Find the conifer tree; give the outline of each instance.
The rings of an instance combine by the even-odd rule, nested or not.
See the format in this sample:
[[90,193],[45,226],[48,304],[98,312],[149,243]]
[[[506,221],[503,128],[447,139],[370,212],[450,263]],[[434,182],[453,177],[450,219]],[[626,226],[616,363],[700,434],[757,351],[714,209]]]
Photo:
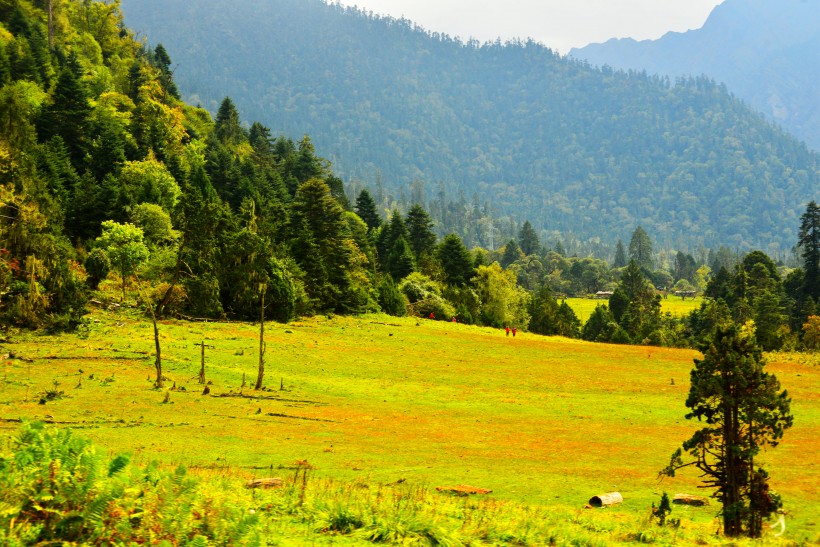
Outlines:
[[66,65],[62,69],[53,94],[52,104],[45,108],[37,124],[38,134],[41,141],[46,141],[57,135],[61,136],[68,150],[74,167],[79,171],[83,170],[85,156],[88,144],[87,139],[91,109],[88,94],[81,80],[81,67],[75,54],[71,53],[67,59]]
[[806,211],[801,217],[801,223],[799,232],[798,243],[804,263],[804,280],[803,291],[806,296],[810,296],[816,301],[820,296],[820,208],[814,200],[808,204]]
[[574,312],[564,300],[559,304],[547,287],[541,287],[534,293],[529,305],[530,321],[530,331],[547,335],[559,335],[572,338],[576,338],[580,335],[581,323]]
[[308,135],[304,135],[297,145],[297,150],[292,163],[293,176],[301,183],[314,178],[325,178],[326,172],[326,162],[316,155],[316,151],[311,139]]
[[629,258],[635,261],[643,270],[652,271],[653,267],[653,254],[652,243],[648,235],[641,226],[638,226],[633,233],[629,246]]
[[[394,210],[391,215],[389,222],[383,226],[376,238],[376,244],[379,262],[380,267],[382,271],[390,273],[392,268],[390,261],[392,253],[395,258],[394,252],[397,242],[402,239],[407,242],[409,238],[408,232],[402,216],[398,210]],[[399,278],[393,277],[398,281]]]
[[[762,531],[762,521],[781,507],[781,499],[769,490],[768,474],[755,460],[764,446],[777,446],[785,431],[794,424],[788,395],[775,376],[764,371],[765,363],[760,350],[750,333],[743,333],[736,325],[718,326],[712,339],[701,348],[703,359],[695,359],[686,406],[691,410],[685,418],[697,420],[704,425],[672,455],[669,465],[661,471],[662,475],[673,476],[681,469],[694,465],[702,474],[704,486],[716,488],[713,496],[720,500],[724,534],[729,537],[744,535],[759,537]],[[684,453],[690,457],[684,461]]]
[[388,254],[386,268],[391,277],[398,282],[416,269],[415,259],[412,251],[406,239],[401,235],[394,243],[392,248]]
[[420,204],[416,204],[407,212],[406,224],[410,243],[417,260],[421,261],[424,256],[433,254],[437,238],[433,229],[434,223],[429,215]]
[[438,249],[437,255],[442,266],[446,282],[451,285],[456,286],[462,286],[467,284],[474,275],[475,271],[473,267],[473,262],[469,252],[458,235],[450,233],[446,236]]
[[522,226],[518,235],[518,243],[521,250],[526,256],[532,255],[540,252],[541,248],[539,237],[529,221],[527,220]]
[[522,252],[515,240],[511,239],[505,246],[504,252],[501,259],[501,265],[505,268],[518,261],[522,258]]
[[240,118],[239,113],[230,97],[225,97],[220,105],[216,116],[214,129],[217,137],[221,143],[227,146],[231,146],[239,144],[245,138],[240,123]]
[[614,256],[613,268],[621,268],[627,265],[627,259],[624,247],[622,241],[619,239],[616,245],[615,258]]
[[357,274],[353,261],[353,255],[360,252],[349,235],[344,211],[336,199],[332,196],[326,183],[320,179],[313,179],[301,184],[294,199],[291,226],[292,239],[291,252],[307,276],[306,290],[318,309],[345,312],[357,311],[364,304],[362,295],[352,281],[352,277]]
[[164,47],[160,42],[154,50],[152,58],[154,66],[160,71],[160,83],[167,94],[172,97],[178,100],[180,99],[179,91],[173,79],[173,71],[171,68],[171,58]]
[[381,219],[378,214],[375,203],[369,192],[364,188],[359,194],[356,200],[355,209],[356,214],[364,221],[368,228],[368,232],[371,233],[381,225]]

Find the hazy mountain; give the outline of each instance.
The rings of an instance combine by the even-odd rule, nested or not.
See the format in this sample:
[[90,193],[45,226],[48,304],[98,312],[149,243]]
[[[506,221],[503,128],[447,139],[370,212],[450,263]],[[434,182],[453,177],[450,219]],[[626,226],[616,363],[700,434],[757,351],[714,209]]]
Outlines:
[[637,41],[630,39],[617,39],[572,50],[570,55],[597,65],[608,65],[614,68],[644,70],[653,73],[676,76],[705,74],[726,84],[729,90],[781,124],[815,149],[820,151],[820,2],[816,0],[728,0],[715,8],[702,28],[683,33],[669,33],[657,40]]
[[800,215],[819,187],[818,156],[706,78],[675,81],[643,74],[596,69],[531,42],[468,44],[422,30],[409,21],[384,18],[316,0],[123,0],[127,25],[146,35],[150,44],[163,43],[174,61],[174,76],[185,98],[215,112],[224,95],[230,95],[247,122],[257,121],[295,138],[307,131],[320,154],[328,158],[351,189],[384,187],[383,209],[422,201],[440,221],[472,242],[490,246],[488,225],[475,221],[477,207],[518,224],[529,219],[547,242],[560,232],[562,237],[601,238],[609,245],[641,224],[658,244],[690,248],[700,243],[789,248],[793,244]]

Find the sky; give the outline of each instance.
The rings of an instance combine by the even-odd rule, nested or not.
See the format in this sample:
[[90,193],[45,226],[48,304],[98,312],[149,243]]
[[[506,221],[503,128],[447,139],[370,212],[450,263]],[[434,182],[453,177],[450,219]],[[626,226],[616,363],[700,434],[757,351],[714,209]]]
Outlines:
[[410,19],[430,31],[439,32],[464,39],[474,38],[483,42],[497,39],[531,38],[563,54],[572,48],[616,38],[655,39],[670,31],[681,32],[702,27],[711,10],[723,0],[338,0],[339,4],[358,7],[377,14]]

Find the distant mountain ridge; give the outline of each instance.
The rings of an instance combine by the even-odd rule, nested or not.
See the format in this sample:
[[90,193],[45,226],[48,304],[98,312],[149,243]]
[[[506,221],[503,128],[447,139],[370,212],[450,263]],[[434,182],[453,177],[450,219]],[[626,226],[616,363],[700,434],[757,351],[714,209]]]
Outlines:
[[606,65],[620,69],[644,70],[648,72],[673,76],[704,74],[727,85],[728,89],[805,141],[816,150],[820,150],[820,0],[727,0],[715,8],[701,29],[680,33],[671,32],[656,40],[613,39],[601,44],[594,44],[571,50],[569,56],[600,66]]
[[610,246],[641,224],[659,245],[680,248],[725,244],[740,248],[785,249],[793,244],[799,217],[820,186],[819,157],[706,79],[691,78],[676,84],[664,78],[594,68],[560,56],[536,42],[468,44],[420,29],[410,21],[378,17],[318,0],[123,0],[126,24],[147,36],[151,44],[162,43],[173,58],[175,78],[186,100],[215,112],[224,95],[231,95],[246,122],[260,121],[277,133],[298,137],[309,132],[319,154],[329,159],[351,189],[375,188],[381,210],[422,202],[440,224],[458,232],[470,244],[492,246],[494,225],[488,216],[505,223],[507,235],[529,219],[545,241],[599,240]]

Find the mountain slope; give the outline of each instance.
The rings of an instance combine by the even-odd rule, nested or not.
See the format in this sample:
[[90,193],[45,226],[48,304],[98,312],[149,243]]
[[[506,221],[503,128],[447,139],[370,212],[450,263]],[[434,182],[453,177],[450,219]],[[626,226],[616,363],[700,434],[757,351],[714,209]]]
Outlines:
[[804,0],[784,0],[777,2],[766,0],[728,0],[716,7],[702,28],[684,33],[669,33],[655,41],[637,41],[630,39],[617,39],[572,50],[570,56],[598,65],[608,65],[615,68],[640,70],[673,76],[705,74],[726,84],[731,91],[805,141],[816,150],[820,150],[820,2]]
[[706,79],[690,79],[673,86],[669,81],[640,74],[600,70],[560,57],[537,43],[465,44],[421,30],[409,22],[380,18],[316,0],[204,0],[194,3],[177,0],[124,0],[126,23],[167,48],[177,65],[175,77],[186,99],[214,111],[224,95],[229,94],[247,120],[259,120],[277,132],[307,131],[353,190],[382,180],[389,193],[381,207],[406,206],[421,199],[438,221],[457,230],[472,244],[490,245],[490,233],[473,212],[486,206],[515,224],[529,218],[545,240],[554,237],[604,238],[607,243],[626,237],[640,223],[660,244],[681,247],[722,243],[740,247],[792,245],[798,218],[819,183],[818,157]]

